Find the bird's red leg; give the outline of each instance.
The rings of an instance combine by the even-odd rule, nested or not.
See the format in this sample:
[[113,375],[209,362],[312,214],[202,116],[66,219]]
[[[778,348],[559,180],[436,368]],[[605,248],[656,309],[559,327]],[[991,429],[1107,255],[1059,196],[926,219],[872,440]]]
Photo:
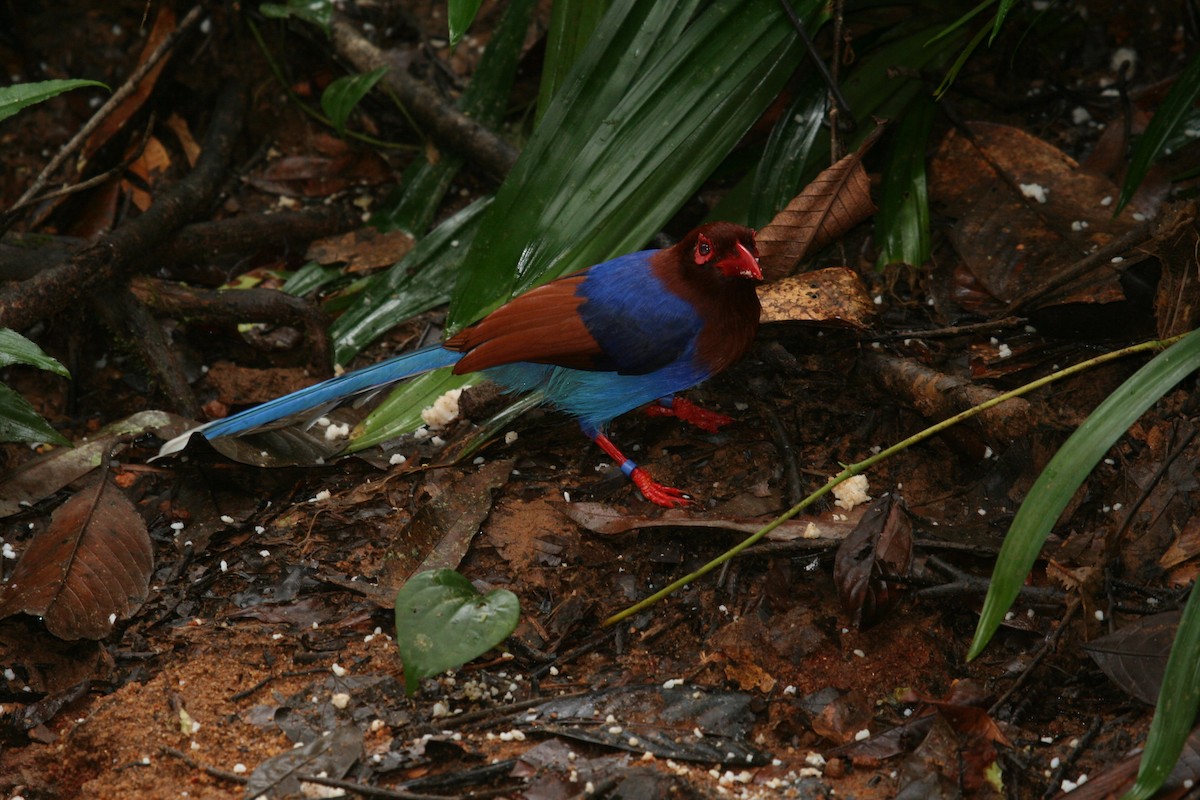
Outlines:
[[658,505],[668,508],[682,507],[693,503],[692,498],[680,490],[658,483],[647,472],[625,456],[607,436],[597,431],[590,431],[585,427],[584,432],[619,465],[622,470],[638,488],[646,499]]
[[662,398],[655,403],[645,407],[645,413],[650,416],[673,416],[707,432],[714,433],[721,427],[734,421],[732,417],[705,409],[685,399],[677,397]]

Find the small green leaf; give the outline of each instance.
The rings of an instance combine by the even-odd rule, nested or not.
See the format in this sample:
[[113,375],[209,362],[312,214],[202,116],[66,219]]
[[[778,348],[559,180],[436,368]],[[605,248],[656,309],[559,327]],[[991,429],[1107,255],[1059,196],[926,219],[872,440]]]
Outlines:
[[483,0],[448,0],[448,16],[450,45],[456,45],[472,23]]
[[423,678],[456,668],[485,653],[505,640],[516,627],[520,615],[519,600],[512,592],[500,588],[481,596],[467,579],[453,570],[445,569],[419,573],[408,580],[397,594],[395,606],[397,641],[403,663],[407,694],[412,695]]
[[324,112],[330,119],[339,136],[345,135],[345,126],[349,116],[365,95],[369,92],[389,69],[385,66],[364,74],[344,76],[333,81],[326,88],[321,97],[321,105]]
[[14,364],[24,364],[36,367],[69,378],[69,373],[63,365],[55,359],[45,354],[40,347],[25,337],[10,329],[0,327],[0,369]]
[[1132,198],[1151,166],[1165,150],[1166,142],[1176,136],[1189,121],[1193,106],[1200,93],[1200,54],[1197,54],[1175,81],[1143,133],[1134,144],[1129,167],[1114,213],[1118,214]]
[[13,116],[23,109],[44,101],[65,92],[78,88],[92,86],[108,89],[106,85],[97,81],[78,79],[56,80],[19,84],[0,88],[0,121]]
[[1196,673],[1200,662],[1200,592],[1193,586],[1183,612],[1173,645],[1169,655],[1155,711],[1143,752],[1135,785],[1122,800],[1150,800],[1173,770],[1195,721],[1197,710],[1200,705],[1200,676]]
[[273,3],[264,3],[259,6],[260,13],[266,17],[284,19],[293,17],[320,27],[328,36],[332,19],[333,5],[332,0],[289,0],[285,4]]
[[69,446],[70,442],[57,432],[43,419],[39,416],[30,403],[9,387],[0,383],[0,442],[16,442],[39,443],[43,442]]
[[1043,470],[1023,502],[1003,542],[967,659],[976,658],[987,645],[1017,596],[1051,529],[1074,493],[1099,460],[1138,418],[1154,403],[1200,365],[1200,330],[1192,332],[1147,363],[1105,399],[1068,439]]

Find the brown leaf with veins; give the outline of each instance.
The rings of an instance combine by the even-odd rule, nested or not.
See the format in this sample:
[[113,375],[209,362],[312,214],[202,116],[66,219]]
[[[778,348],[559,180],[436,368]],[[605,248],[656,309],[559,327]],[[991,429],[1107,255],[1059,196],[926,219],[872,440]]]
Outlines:
[[851,613],[856,625],[863,629],[877,622],[898,600],[899,590],[894,581],[895,576],[904,576],[910,571],[913,555],[912,524],[903,502],[894,495],[887,495],[873,502],[851,534],[842,541],[834,559],[834,577],[843,607]]
[[884,126],[880,125],[865,140],[859,150],[844,157],[823,171],[765,226],[755,234],[761,268],[768,282],[778,280],[792,273],[802,259],[840,237],[873,214],[876,209],[870,197],[870,183],[862,164],[862,159],[881,134]]
[[103,638],[111,632],[116,618],[129,616],[145,602],[153,566],[153,554],[150,539],[144,523],[131,502],[108,480],[103,479],[73,496],[53,513],[49,527],[34,536],[19,560],[9,581],[0,592],[0,619],[21,612],[42,617],[48,631],[65,640]]

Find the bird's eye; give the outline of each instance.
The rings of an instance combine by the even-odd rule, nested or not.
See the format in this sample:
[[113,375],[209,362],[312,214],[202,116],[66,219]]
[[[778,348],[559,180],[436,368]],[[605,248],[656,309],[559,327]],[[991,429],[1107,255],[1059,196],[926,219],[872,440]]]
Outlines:
[[695,248],[695,260],[697,264],[703,264],[707,262],[713,254],[712,245],[709,239],[702,234],[698,239]]
[[701,255],[709,255],[711,251],[711,246],[706,242],[700,242],[698,249]]

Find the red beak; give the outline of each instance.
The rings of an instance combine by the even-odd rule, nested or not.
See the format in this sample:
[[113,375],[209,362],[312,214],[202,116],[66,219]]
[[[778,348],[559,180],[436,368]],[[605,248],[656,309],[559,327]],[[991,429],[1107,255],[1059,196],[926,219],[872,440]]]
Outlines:
[[721,261],[720,265],[725,275],[733,275],[757,281],[763,281],[763,275],[757,259],[741,242],[737,242],[735,253]]

